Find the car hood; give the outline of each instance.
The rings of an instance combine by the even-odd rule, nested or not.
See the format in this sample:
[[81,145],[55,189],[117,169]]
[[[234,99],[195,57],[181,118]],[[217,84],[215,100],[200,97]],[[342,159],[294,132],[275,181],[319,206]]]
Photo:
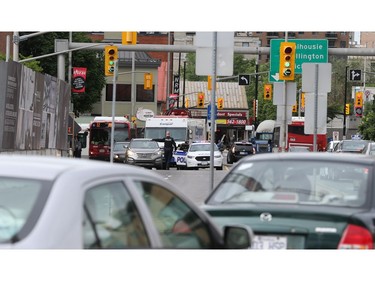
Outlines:
[[152,149],[138,148],[134,148],[136,149],[131,148],[130,150],[136,153],[151,153],[160,151],[160,149]]
[[215,222],[222,226],[229,223],[241,224],[245,224],[251,227],[255,235],[268,235],[288,237],[288,247],[299,249],[309,248],[322,249],[337,249],[339,243],[346,226],[350,223],[358,223],[360,215],[366,210],[361,209],[335,208],[328,208],[321,206],[313,208],[308,206],[288,206],[265,204],[260,205],[256,204],[229,204],[224,206],[210,205],[203,205],[202,208],[212,216]]

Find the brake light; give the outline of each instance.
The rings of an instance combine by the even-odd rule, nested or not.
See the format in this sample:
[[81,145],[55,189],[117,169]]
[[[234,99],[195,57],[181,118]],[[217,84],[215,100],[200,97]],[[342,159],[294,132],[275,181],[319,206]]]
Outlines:
[[373,244],[373,240],[372,233],[367,229],[363,227],[355,225],[348,225],[344,232],[340,242],[338,246],[338,249],[372,249],[374,248]]

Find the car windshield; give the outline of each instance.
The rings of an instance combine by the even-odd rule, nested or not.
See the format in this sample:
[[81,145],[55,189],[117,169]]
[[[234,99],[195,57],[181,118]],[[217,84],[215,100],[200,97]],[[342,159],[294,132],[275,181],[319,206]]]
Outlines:
[[372,167],[364,165],[336,162],[306,161],[302,160],[298,161],[296,159],[287,161],[268,161],[244,162],[233,168],[230,172],[217,187],[206,203],[209,204],[246,203],[250,202],[255,203],[272,203],[321,205],[359,207],[365,204],[365,200],[368,192],[370,181],[370,176],[373,172]]
[[10,241],[15,242],[23,238],[20,234],[22,229],[22,236],[26,236],[27,232],[31,230],[37,219],[41,211],[48,194],[48,189],[43,181],[39,181],[28,179],[0,178],[0,243],[5,243]]
[[155,141],[147,141],[142,140],[138,141],[132,141],[130,144],[130,148],[133,149],[158,149],[159,147],[158,143]]
[[[207,143],[203,144],[197,144],[191,145],[189,151],[193,152],[200,151],[210,151],[211,147],[211,144],[210,143]],[[218,149],[217,145],[214,145],[214,151],[218,151]]]
[[349,141],[344,141],[342,145],[343,150],[361,150],[366,146],[367,142],[368,141],[358,140],[351,140]]

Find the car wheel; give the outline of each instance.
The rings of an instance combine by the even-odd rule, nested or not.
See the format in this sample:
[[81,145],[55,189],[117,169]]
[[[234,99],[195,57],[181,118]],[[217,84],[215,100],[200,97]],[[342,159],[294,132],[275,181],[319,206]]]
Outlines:
[[216,167],[216,170],[223,170],[223,166],[219,167]]

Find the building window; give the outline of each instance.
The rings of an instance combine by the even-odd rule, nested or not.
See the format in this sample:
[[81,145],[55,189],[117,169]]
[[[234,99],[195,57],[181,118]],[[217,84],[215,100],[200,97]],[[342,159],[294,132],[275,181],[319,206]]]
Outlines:
[[[136,101],[139,102],[154,102],[155,98],[154,97],[154,88],[151,90],[144,90],[144,86],[145,85],[141,84],[140,85],[136,85]],[[131,85],[129,84],[116,84],[116,101],[120,101],[129,102],[131,101]],[[106,101],[112,101],[113,93],[113,84],[107,84],[106,87]]]
[[346,48],[347,46],[346,45],[346,41],[340,41],[340,48]]
[[249,42],[242,42],[242,47],[249,47]]

